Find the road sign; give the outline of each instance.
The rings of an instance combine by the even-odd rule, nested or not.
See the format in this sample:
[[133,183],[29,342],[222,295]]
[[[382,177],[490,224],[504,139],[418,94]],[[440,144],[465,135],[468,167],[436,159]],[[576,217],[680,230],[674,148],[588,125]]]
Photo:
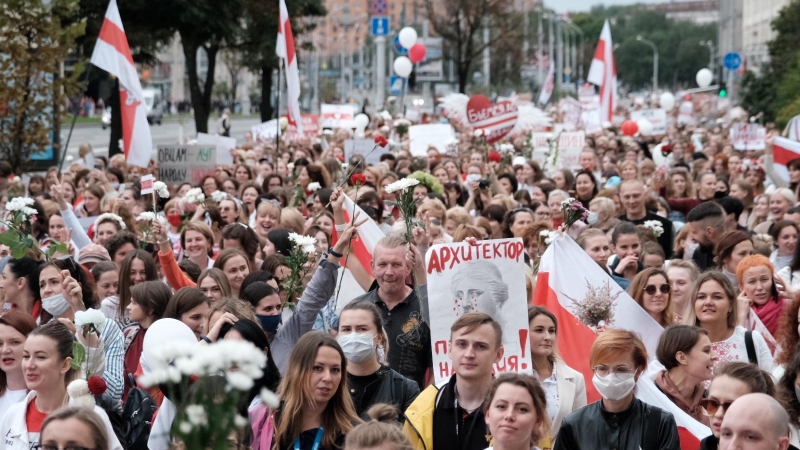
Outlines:
[[373,17],[371,24],[372,36],[387,36],[389,33],[389,17]]
[[402,56],[407,56],[408,54],[408,49],[405,48],[400,44],[399,39],[399,35],[395,35],[394,39],[393,40],[393,47],[396,53]]
[[739,54],[734,52],[730,52],[724,56],[723,63],[724,67],[730,70],[735,70],[739,68],[741,64],[742,60]]
[[390,79],[389,90],[389,95],[399,95],[402,93],[403,85],[403,79],[396,75],[392,75]]

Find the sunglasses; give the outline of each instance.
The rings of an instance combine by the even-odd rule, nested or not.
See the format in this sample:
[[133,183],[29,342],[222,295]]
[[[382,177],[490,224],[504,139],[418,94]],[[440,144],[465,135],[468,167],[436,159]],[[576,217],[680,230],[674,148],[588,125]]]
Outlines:
[[671,290],[671,286],[668,284],[661,284],[660,286],[652,285],[647,285],[644,290],[648,295],[655,295],[658,288],[662,294],[669,294]]
[[721,406],[723,411],[723,415],[729,408],[733,402],[727,402],[721,403],[715,400],[706,398],[707,399],[701,399],[699,403],[703,410],[703,414],[707,416],[714,416]]

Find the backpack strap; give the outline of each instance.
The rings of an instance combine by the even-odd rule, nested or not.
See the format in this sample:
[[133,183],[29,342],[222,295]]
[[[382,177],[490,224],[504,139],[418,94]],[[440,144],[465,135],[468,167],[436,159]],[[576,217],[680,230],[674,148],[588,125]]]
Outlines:
[[643,442],[640,448],[645,449],[659,448],[659,431],[661,415],[661,410],[658,408],[648,404],[647,407],[647,423],[643,437]]
[[754,342],[752,334],[752,331],[746,331],[744,337],[745,341],[745,345],[748,359],[749,362],[753,364],[758,365],[758,360],[757,355],[755,349]]

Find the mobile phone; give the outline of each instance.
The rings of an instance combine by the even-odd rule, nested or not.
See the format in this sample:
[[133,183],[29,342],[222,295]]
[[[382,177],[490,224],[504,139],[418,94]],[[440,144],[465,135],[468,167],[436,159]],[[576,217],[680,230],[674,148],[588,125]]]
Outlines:
[[96,164],[95,163],[94,168],[99,170],[103,170],[103,166],[100,164]]

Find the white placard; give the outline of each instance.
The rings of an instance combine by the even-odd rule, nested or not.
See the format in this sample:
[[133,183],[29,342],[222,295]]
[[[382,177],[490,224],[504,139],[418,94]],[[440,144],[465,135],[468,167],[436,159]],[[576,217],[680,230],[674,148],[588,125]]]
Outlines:
[[690,101],[683,101],[679,107],[679,112],[677,121],[679,125],[695,125],[696,121],[694,117],[694,104]]
[[663,135],[667,133],[667,115],[665,109],[642,109],[644,110],[631,111],[631,120],[638,122],[642,119],[647,119],[653,126],[652,135]]
[[365,156],[365,163],[369,165],[375,165],[379,163],[382,155],[389,152],[389,146],[375,148],[376,145],[373,139],[358,139],[354,140],[344,140],[345,161],[349,162],[351,157],[354,155],[361,155]]
[[198,133],[197,138],[197,145],[215,145],[217,150],[216,157],[216,163],[222,165],[233,165],[233,157],[230,150],[237,148],[236,138],[217,135],[212,135],[204,133]]
[[356,128],[355,117],[357,113],[357,105],[353,104],[326,104],[322,103],[320,109],[321,116],[320,123],[322,128]]
[[553,135],[552,133],[532,133],[530,140],[533,150],[531,159],[539,164],[540,167],[544,167],[547,156],[550,150],[549,145],[549,139],[552,139]]
[[280,133],[278,119],[274,119],[251,127],[251,132],[255,141],[261,140],[267,142],[274,142],[276,138]]
[[504,356],[494,367],[494,373],[517,372],[532,374],[532,368],[529,344],[527,313],[528,301],[525,284],[524,247],[521,238],[480,241],[477,246],[464,243],[441,244],[433,246],[426,254],[428,273],[428,288],[431,323],[431,332],[433,371],[436,383],[446,381],[453,373],[453,366],[448,354],[451,326],[460,317],[469,312],[480,312],[490,315],[501,325],[503,336]]
[[428,145],[434,145],[442,155],[447,152],[447,143],[455,138],[454,130],[450,124],[426,124],[424,125],[412,125],[409,129],[410,151],[413,156],[427,156]]
[[562,132],[559,136],[559,150],[557,165],[559,167],[568,169],[572,171],[580,170],[579,158],[582,150],[585,145],[585,135],[584,131],[576,131],[572,132]]
[[735,149],[743,151],[748,150],[763,150],[765,147],[766,129],[758,124],[754,123],[749,123],[739,122],[731,125],[730,132],[730,140]]

